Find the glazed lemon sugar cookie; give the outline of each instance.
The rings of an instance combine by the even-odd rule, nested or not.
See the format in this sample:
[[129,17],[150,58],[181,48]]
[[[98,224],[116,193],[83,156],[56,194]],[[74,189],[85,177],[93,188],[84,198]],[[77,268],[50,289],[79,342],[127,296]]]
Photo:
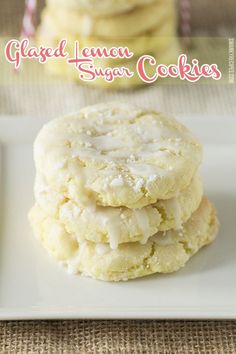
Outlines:
[[[125,61],[107,61],[102,59],[94,61],[95,67],[99,69],[100,74],[102,70],[102,75],[91,81],[85,80],[85,78],[81,79],[80,74],[74,66],[67,64],[66,60],[50,60],[45,63],[44,66],[48,73],[57,77],[59,76],[63,79],[73,81],[82,84],[109,90],[124,90],[139,87],[145,85],[144,81],[141,80],[136,70],[138,58],[133,58],[127,62]],[[160,53],[148,53],[151,55],[164,65],[168,65],[176,61],[177,58],[180,51],[179,43],[174,39],[172,41],[171,49],[167,48],[167,50]],[[148,65],[146,69],[146,74],[151,78],[155,73],[155,66]],[[114,78],[112,82],[111,78],[113,69],[124,75],[123,76]],[[127,77],[126,72],[128,71],[134,73],[132,77]],[[159,78],[156,82],[159,83]]]
[[114,15],[118,13],[129,11],[134,8],[138,6],[144,6],[154,2],[160,1],[158,0],[47,0],[47,5],[58,6],[65,8],[69,8],[75,10],[81,10],[85,11],[90,12],[95,16],[108,15]]
[[[37,36],[37,43],[55,47],[61,38],[67,38],[67,45],[66,49],[69,53],[69,57],[74,57],[74,49],[75,41],[79,42],[80,48],[87,47],[98,47],[102,48],[121,47],[128,47],[130,52],[134,52],[134,57],[130,59],[114,59],[108,58],[94,59],[94,64],[96,68],[102,68],[105,76],[97,78],[93,81],[81,80],[79,73],[74,66],[67,64],[67,59],[63,60],[51,59],[44,66],[49,73],[66,79],[75,81],[84,84],[110,89],[125,89],[138,86],[145,84],[139,77],[136,71],[136,67],[139,56],[143,54],[150,54],[157,58],[158,62],[168,65],[176,61],[180,51],[179,43],[175,37],[175,28],[174,21],[170,18],[162,23],[155,29],[148,32],[141,36],[125,38],[121,39],[117,38],[104,40],[97,37],[88,37],[67,35],[65,31],[59,30],[53,18],[45,11],[43,18],[43,25],[39,28]],[[124,73],[123,67],[134,73],[133,77],[129,78],[127,76],[115,78],[107,82],[105,78],[110,76],[109,72],[115,68],[119,68],[119,72]],[[149,65],[146,69],[148,75],[152,76],[155,72],[155,67]]]
[[[94,60],[95,67],[93,71],[99,72],[99,77],[94,80],[86,80],[89,75],[84,79],[74,65],[69,65],[66,60],[50,60],[45,65],[46,69],[50,74],[83,84],[109,89],[128,89],[137,87],[145,84],[138,75],[136,68],[138,57],[144,54],[154,55],[161,64],[168,65],[176,62],[180,49],[176,31],[176,9],[174,0],[105,0],[87,0],[83,1],[71,0],[48,0],[42,15],[41,22],[37,35],[37,42],[52,46],[57,45],[62,38],[68,39],[67,48],[69,53],[74,55],[74,40],[79,41],[80,47],[128,47],[135,56],[130,60],[119,58],[115,60],[106,58],[99,60]],[[146,74],[155,75],[154,67],[149,66]]]
[[[60,28],[56,22],[54,17],[45,9],[42,15],[42,19],[43,21],[37,32],[37,42],[41,45],[43,45],[55,47],[63,37],[67,39],[67,44],[66,49],[72,58],[74,55],[75,40],[79,43],[80,49],[86,47],[104,48],[105,47],[109,49],[115,47],[128,47],[130,52],[134,53],[135,58],[143,54],[148,54],[154,52],[160,54],[168,50],[172,47],[174,41],[177,42],[176,35],[176,28],[173,16],[168,15],[168,17],[164,19],[153,29],[144,33],[141,35],[133,37],[116,37],[105,39],[95,36],[91,37],[83,36],[77,36]],[[97,62],[105,62],[102,66],[115,65],[119,62],[126,60],[124,59],[115,59],[108,58],[100,60],[94,60]],[[172,59],[177,59],[177,53],[175,58]]]
[[68,266],[69,271],[90,276],[97,279],[112,281],[128,280],[154,273],[167,273],[181,269],[192,255],[215,238],[218,227],[218,222],[214,208],[206,197],[202,197],[203,192],[202,183],[197,171],[201,161],[202,149],[196,138],[181,124],[174,119],[154,110],[142,109],[127,103],[113,102],[84,108],[80,112],[56,119],[45,125],[39,133],[34,143],[34,157],[36,168],[35,191],[35,204],[30,212],[29,217],[35,234],[53,257]]
[[97,206],[93,204],[87,207],[79,206],[73,200],[69,200],[64,196],[48,187],[40,176],[36,176],[35,185],[35,200],[38,205],[45,213],[54,218],[59,220],[65,227],[68,233],[73,234],[78,241],[89,240],[98,243],[109,243],[112,249],[116,249],[119,244],[129,242],[137,242],[146,243],[149,237],[160,231],[165,231],[171,229],[180,229],[182,224],[186,222],[194,211],[198,208],[201,201],[203,192],[202,183],[200,177],[195,175],[189,186],[182,191],[178,196],[167,200],[160,200],[153,204],[146,206],[141,209],[130,209],[123,207],[117,208]]
[[[111,60],[108,62],[104,59],[94,61],[95,67],[99,69],[100,74],[102,70],[102,75],[91,81],[85,79],[81,79],[80,74],[74,66],[67,64],[66,60],[50,60],[45,63],[44,66],[48,73],[57,77],[59,76],[63,79],[73,81],[82,84],[109,90],[124,90],[139,87],[145,85],[144,81],[141,80],[137,72],[137,58],[133,58],[127,62],[125,61],[120,62],[120,60],[111,62]],[[173,38],[171,47],[164,51],[156,53],[148,53],[151,55],[164,65],[169,65],[176,61],[177,58],[180,51],[179,43]],[[155,74],[155,66],[148,65],[145,71],[150,78]],[[119,77],[115,77],[111,80],[113,69],[117,71],[123,76]],[[128,77],[126,74],[127,71],[134,73],[132,77]],[[160,83],[159,79],[155,82]]]
[[165,2],[163,1],[160,1],[149,4],[151,5],[136,8],[130,12],[126,12],[116,16],[110,17],[99,17],[95,18],[91,16],[86,12],[66,10],[64,8],[58,7],[48,6],[47,10],[51,17],[53,17],[58,25],[58,27],[70,33],[75,33],[81,36],[95,36],[103,38],[123,37],[136,36],[154,28],[161,22],[163,18],[168,17],[168,15],[174,6],[172,1]]
[[138,208],[154,203],[159,199],[169,199],[176,196],[189,185],[199,166],[202,156],[202,149],[200,143],[183,125],[159,112],[146,109],[142,109],[127,103],[113,102],[114,103],[101,104],[84,108],[80,112],[54,120],[45,125],[37,136],[34,146],[34,157],[37,171],[45,180],[49,187],[75,201],[78,205],[95,204],[104,206]]
[[67,265],[69,270],[75,273],[80,272],[85,275],[98,279],[110,281],[116,281],[132,279],[154,273],[167,273],[176,271],[185,265],[189,258],[197,252],[203,246],[213,241],[216,235],[218,228],[218,223],[215,210],[206,197],[204,197],[198,209],[193,213],[191,217],[183,226],[181,230],[171,230],[165,233],[160,232],[150,238],[144,246],[138,242],[121,244],[116,250],[112,250],[108,244],[95,243],[90,241],[86,241],[79,243],[71,234],[67,233],[63,224],[44,213],[38,206],[35,206],[30,213],[30,219],[35,233],[49,253],[58,260],[63,262]]

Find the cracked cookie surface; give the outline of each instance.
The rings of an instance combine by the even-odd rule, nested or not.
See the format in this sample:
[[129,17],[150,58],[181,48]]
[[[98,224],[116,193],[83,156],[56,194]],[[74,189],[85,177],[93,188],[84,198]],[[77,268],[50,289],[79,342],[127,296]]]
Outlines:
[[53,120],[44,126],[36,138],[34,146],[34,157],[37,172],[45,179],[48,186],[66,197],[70,200],[74,200],[78,205],[95,204],[104,206],[138,208],[154,203],[160,199],[169,199],[174,197],[190,184],[193,177],[196,173],[202,157],[202,149],[200,144],[188,129],[174,119],[156,111],[141,109],[126,103],[115,102],[92,106],[82,109],[79,113]]
[[37,205],[32,209],[30,215],[30,219],[36,236],[39,238],[43,245],[54,258],[63,262],[68,266],[70,271],[76,272],[80,272],[87,276],[102,280],[113,281],[127,280],[155,273],[167,273],[176,271],[185,265],[189,258],[205,245],[213,241],[218,230],[218,222],[214,208],[207,198],[203,197],[202,201],[198,209],[193,213],[191,217],[183,226],[181,230],[171,230],[167,232],[160,232],[150,238],[145,245],[141,245],[139,242],[122,244],[116,250],[112,250],[108,244],[99,244],[89,241],[85,241],[80,243],[69,234],[58,220],[48,216]]
[[138,241],[145,243],[147,239],[159,231],[163,231],[181,228],[182,224],[188,220],[193,212],[197,209],[201,201],[203,192],[202,181],[198,175],[195,176],[188,187],[186,188],[177,196],[167,200],[160,200],[153,204],[144,207],[140,209],[130,209],[123,207],[116,208],[91,205],[86,207],[80,206],[73,200],[69,200],[64,196],[47,186],[40,176],[37,175],[35,182],[35,199],[37,204],[49,215],[59,220],[65,227],[68,232],[73,234],[78,241],[88,240],[99,243],[110,243],[110,248],[115,249],[121,243]]

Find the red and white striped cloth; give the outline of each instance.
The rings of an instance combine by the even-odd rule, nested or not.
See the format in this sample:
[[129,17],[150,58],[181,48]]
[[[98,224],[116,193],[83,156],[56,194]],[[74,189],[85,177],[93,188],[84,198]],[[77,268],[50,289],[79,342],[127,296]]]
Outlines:
[[183,42],[183,49],[184,49],[188,46],[189,42],[189,39],[191,35],[191,7],[190,0],[179,0],[180,2],[180,34],[182,38]]
[[26,0],[25,3],[25,10],[23,18],[21,33],[21,37],[24,38],[30,38],[35,35],[34,16],[36,11],[37,5],[37,0]]

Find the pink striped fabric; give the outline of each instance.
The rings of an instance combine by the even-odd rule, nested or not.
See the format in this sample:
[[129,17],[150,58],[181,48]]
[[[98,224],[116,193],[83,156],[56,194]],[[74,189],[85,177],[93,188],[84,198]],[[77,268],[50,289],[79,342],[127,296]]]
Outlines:
[[36,11],[37,4],[37,0],[26,0],[25,5],[25,10],[22,24],[21,37],[28,38],[32,37],[34,35],[35,31],[35,27],[33,22],[33,18]]
[[180,2],[180,34],[182,38],[183,47],[185,48],[187,47],[189,43],[189,39],[191,35],[191,7],[190,0],[179,0]]

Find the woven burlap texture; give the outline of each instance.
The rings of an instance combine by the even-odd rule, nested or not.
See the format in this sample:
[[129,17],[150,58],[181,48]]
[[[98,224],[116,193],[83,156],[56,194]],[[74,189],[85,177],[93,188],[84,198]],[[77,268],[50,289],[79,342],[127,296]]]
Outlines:
[[[38,321],[8,322],[0,322],[0,354],[15,353],[25,354],[38,353],[56,353],[61,354],[79,353],[83,354],[96,353],[112,353],[143,354],[148,353],[159,354],[190,354],[194,353],[221,354],[236,354],[236,321],[230,321],[77,321]],[[0,114],[29,115],[35,116],[44,114],[50,117],[65,113],[69,110],[74,110],[84,105],[114,99],[123,99],[138,103],[142,102],[143,106],[152,106],[171,113],[201,113],[236,114],[236,91],[232,85],[205,86],[185,87],[174,87],[166,86],[139,90],[133,93],[112,93],[81,87],[71,84],[60,85],[56,84],[40,85],[36,84],[18,86],[10,85],[0,86]],[[201,31],[216,34],[234,30],[236,11],[235,0],[192,0],[192,27],[194,32]],[[1,0],[0,23],[0,34],[14,36],[19,34],[24,6],[24,0]],[[212,7],[212,12],[205,11],[207,5]],[[39,9],[43,7],[43,1],[38,1]]]
[[235,354],[236,350],[236,322],[218,321],[191,322],[187,321],[164,321],[160,322],[156,321],[63,321],[39,322],[35,321],[33,322],[14,322],[1,324],[0,331],[0,347],[1,353],[19,353],[23,354],[40,353],[70,354],[75,353],[87,354],[94,353],[102,354],[109,353],[146,354],[144,353],[157,354],[172,354],[176,353],[181,354]]

